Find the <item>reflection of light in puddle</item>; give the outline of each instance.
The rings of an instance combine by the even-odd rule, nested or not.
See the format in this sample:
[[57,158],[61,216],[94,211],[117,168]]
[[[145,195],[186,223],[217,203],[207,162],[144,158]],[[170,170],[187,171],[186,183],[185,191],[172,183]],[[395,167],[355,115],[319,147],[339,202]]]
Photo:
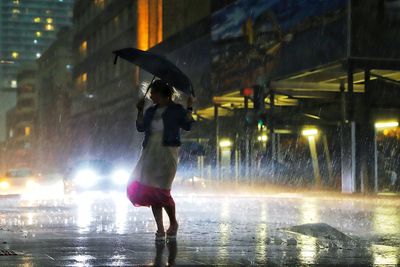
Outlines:
[[222,203],[221,212],[221,221],[223,221],[219,224],[220,238],[220,244],[218,250],[218,257],[219,261],[218,263],[223,265],[227,264],[228,256],[227,245],[229,240],[229,236],[230,226],[228,221],[230,213],[229,215],[230,204],[228,200],[226,200]]
[[122,198],[121,195],[114,195],[113,197],[115,208],[115,221],[116,231],[119,235],[125,233],[126,226],[127,220],[128,204],[129,204],[125,197]]
[[[299,257],[302,262],[309,264],[311,264],[315,262],[317,251],[317,239],[309,236],[299,234],[297,237],[300,244],[300,253]],[[300,210],[301,215],[300,222],[301,224],[316,223],[320,222],[319,211],[317,204],[315,199],[308,198],[304,198]]]
[[309,236],[299,234],[296,237],[299,242],[299,246],[300,250],[299,258],[303,263],[310,264],[314,264],[316,259],[317,251],[317,239]]
[[400,248],[380,245],[372,245],[371,248],[373,255],[374,264],[379,265],[396,265],[400,263]]
[[318,207],[315,199],[305,198],[304,198],[302,204],[300,208],[301,218],[301,224],[312,223],[318,223],[320,220]]
[[375,232],[379,234],[399,234],[400,232],[400,214],[398,211],[398,207],[392,206],[385,206],[377,205],[373,216],[374,228]]
[[17,266],[24,267],[33,267],[34,265],[32,263],[32,259],[29,257],[23,257],[22,261],[23,260],[24,262],[20,265]]
[[78,233],[82,233],[89,230],[89,228],[92,218],[92,212],[91,208],[92,204],[92,200],[88,198],[86,199],[82,198],[76,203],[78,203],[77,220],[77,225],[79,228]]
[[266,253],[267,245],[266,247],[267,235],[267,224],[266,222],[267,218],[267,213],[266,204],[264,201],[261,206],[261,212],[260,216],[261,222],[258,226],[257,233],[256,232],[257,242],[256,246],[257,260],[265,263],[266,259]]
[[109,264],[112,266],[124,266],[126,264],[125,261],[127,257],[125,255],[121,255],[117,254],[119,255],[114,255],[111,257],[112,263]]
[[97,259],[95,257],[88,255],[76,255],[78,256],[73,256],[71,259],[77,262],[77,265],[74,266],[87,266],[90,264],[86,261]]
[[27,225],[32,225],[33,223],[34,214],[33,213],[29,213],[27,214],[28,220],[27,221]]

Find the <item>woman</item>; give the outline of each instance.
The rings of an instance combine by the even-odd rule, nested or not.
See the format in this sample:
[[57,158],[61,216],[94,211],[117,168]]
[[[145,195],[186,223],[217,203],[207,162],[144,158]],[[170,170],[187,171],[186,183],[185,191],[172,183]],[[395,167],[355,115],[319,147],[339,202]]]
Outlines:
[[[138,115],[136,123],[137,131],[145,133],[142,152],[139,160],[128,184],[127,193],[128,197],[134,206],[151,206],[154,217],[157,225],[156,240],[165,239],[165,235],[169,238],[175,238],[178,230],[178,225],[175,214],[175,204],[170,192],[172,183],[176,172],[178,159],[178,148],[181,144],[180,137],[180,128],[190,132],[193,119],[191,114],[193,102],[193,98],[189,96],[186,109],[181,105],[173,102],[173,88],[161,80],[157,80],[150,85],[151,93],[151,99],[155,105],[147,109],[143,115],[144,99],[137,104],[138,111]],[[166,233],[164,230],[162,214],[163,207],[169,217],[170,225]]]

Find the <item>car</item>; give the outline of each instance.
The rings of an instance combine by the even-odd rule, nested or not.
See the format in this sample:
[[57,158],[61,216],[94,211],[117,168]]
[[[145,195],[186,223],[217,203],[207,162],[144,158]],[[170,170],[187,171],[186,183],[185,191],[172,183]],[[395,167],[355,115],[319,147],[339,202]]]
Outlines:
[[32,169],[26,168],[21,168],[17,169],[11,169],[7,171],[4,175],[0,177],[0,195],[20,195],[37,191],[40,186],[41,178],[39,174],[35,173]]
[[69,168],[64,177],[64,189],[66,193],[93,191],[104,191],[123,190],[129,179],[130,173],[127,168],[124,168],[105,160],[97,159],[93,160],[84,160],[76,162]]

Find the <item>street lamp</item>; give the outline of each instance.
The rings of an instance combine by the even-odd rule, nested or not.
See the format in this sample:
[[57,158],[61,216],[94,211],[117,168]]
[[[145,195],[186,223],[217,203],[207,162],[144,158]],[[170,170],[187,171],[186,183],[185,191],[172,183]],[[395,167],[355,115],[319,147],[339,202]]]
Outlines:
[[390,128],[394,128],[399,126],[399,122],[397,121],[385,121],[383,122],[376,122],[375,124],[375,128],[378,130],[382,130]]
[[220,141],[219,144],[220,147],[223,148],[231,147],[232,146],[232,142],[228,139],[224,139]]
[[267,135],[263,134],[265,135],[261,135],[257,137],[257,140],[261,142],[266,142],[268,138]]
[[302,131],[302,135],[308,137],[313,137],[318,135],[318,129],[313,128],[311,129],[305,129]]
[[308,138],[310,151],[311,153],[313,168],[315,180],[315,183],[318,188],[321,186],[321,179],[317,154],[317,150],[316,145],[315,138],[319,133],[318,129],[314,128],[307,128],[309,129],[305,129],[302,131],[302,135]]

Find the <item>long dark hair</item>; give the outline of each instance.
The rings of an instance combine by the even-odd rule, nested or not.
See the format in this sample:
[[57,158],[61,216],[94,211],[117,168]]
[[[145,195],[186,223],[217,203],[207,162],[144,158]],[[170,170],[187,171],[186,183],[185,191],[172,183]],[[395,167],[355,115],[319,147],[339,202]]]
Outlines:
[[173,87],[161,80],[155,80],[150,86],[150,90],[151,88],[152,92],[156,92],[165,97],[171,100],[173,100],[172,99],[174,95],[174,91]]

